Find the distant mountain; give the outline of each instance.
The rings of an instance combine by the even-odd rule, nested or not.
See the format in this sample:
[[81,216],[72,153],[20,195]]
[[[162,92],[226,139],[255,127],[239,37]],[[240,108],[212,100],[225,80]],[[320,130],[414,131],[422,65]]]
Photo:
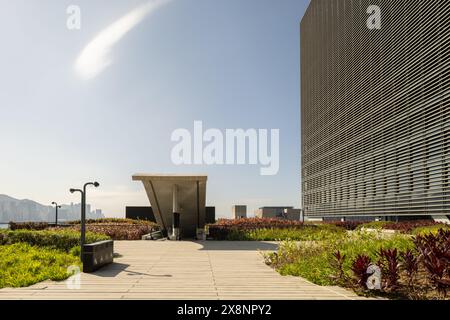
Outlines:
[[[48,221],[53,222],[55,219],[55,209],[51,206],[47,206],[31,200],[25,199],[22,200],[16,199],[7,195],[0,194],[0,221],[5,223],[11,221],[19,222],[24,221]],[[73,204],[67,205],[62,205],[62,207],[58,213],[58,220],[63,221],[77,220],[80,219],[81,211],[81,204]],[[87,218],[100,218],[104,217],[100,209],[91,212],[90,205],[87,205]]]

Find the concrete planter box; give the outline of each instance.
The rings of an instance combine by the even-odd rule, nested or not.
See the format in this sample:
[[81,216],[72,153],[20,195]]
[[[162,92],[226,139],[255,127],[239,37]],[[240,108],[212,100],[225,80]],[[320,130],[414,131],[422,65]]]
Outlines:
[[93,272],[104,266],[113,262],[114,251],[113,248],[113,240],[106,240],[98,242],[84,245],[83,262],[83,272],[88,273]]

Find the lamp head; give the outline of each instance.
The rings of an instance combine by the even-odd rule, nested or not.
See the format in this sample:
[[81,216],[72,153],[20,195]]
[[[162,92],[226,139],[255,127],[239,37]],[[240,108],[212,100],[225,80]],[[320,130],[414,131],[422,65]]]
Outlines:
[[70,191],[70,193],[74,193],[75,191],[75,189],[71,188]]
[[53,202],[50,204],[55,205],[56,205],[56,202]]
[[99,187],[99,183],[97,182],[95,182],[93,183],[94,187]]

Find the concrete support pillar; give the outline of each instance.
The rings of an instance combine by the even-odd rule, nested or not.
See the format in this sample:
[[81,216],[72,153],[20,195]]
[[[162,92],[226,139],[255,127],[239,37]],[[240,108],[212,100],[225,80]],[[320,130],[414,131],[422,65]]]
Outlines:
[[178,192],[178,187],[175,183],[173,186],[172,195],[173,196],[172,207],[173,218],[172,223],[172,238],[175,240],[180,240],[180,212]]

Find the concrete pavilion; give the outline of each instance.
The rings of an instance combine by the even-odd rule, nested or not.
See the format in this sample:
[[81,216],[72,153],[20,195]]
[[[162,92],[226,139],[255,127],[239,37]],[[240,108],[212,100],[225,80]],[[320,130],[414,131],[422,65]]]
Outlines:
[[205,215],[206,187],[207,175],[153,174],[136,174],[132,176],[133,181],[141,181],[143,184],[153,210],[155,218],[157,222],[164,232],[173,237],[178,238],[178,232],[182,237],[189,238],[195,237],[198,229],[203,229],[205,225]]

